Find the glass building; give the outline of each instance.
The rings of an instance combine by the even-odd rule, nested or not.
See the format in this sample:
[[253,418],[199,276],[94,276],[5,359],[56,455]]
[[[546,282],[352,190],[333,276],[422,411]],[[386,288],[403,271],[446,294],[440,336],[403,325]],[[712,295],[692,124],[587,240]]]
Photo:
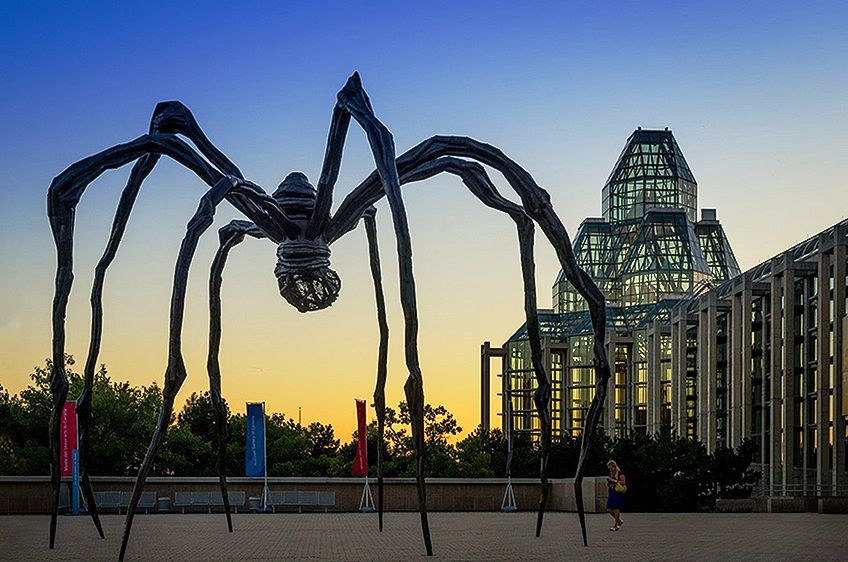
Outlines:
[[[603,188],[603,217],[583,220],[573,244],[578,262],[607,296],[607,352],[613,372],[602,422],[608,434],[623,435],[631,431],[655,432],[666,426],[679,434],[704,441],[710,451],[720,446],[737,446],[745,437],[755,440],[763,475],[762,495],[848,494],[846,468],[846,417],[848,402],[848,360],[843,373],[843,347],[846,351],[846,251],[848,221],[835,226],[742,274],[714,209],[703,209],[697,222],[697,182],[670,130],[637,130],[630,136]],[[552,383],[551,417],[554,436],[579,436],[594,393],[591,323],[585,303],[561,272],[553,286],[552,309],[539,311],[544,357]],[[481,361],[481,422],[488,428],[493,358],[500,361],[500,413],[512,411],[512,430],[537,437],[540,430],[532,399],[535,383],[525,325],[520,327],[500,348],[484,342]]]

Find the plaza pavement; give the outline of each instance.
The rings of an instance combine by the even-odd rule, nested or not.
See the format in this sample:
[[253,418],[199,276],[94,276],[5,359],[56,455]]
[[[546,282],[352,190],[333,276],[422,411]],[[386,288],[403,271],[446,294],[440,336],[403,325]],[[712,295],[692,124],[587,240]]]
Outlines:
[[[535,514],[526,512],[512,514],[442,512],[429,514],[436,560],[652,560],[844,560],[848,558],[848,515],[804,514],[625,514],[623,530],[614,533],[608,530],[611,519],[606,515],[587,515],[590,547],[582,547],[576,513],[548,513],[541,539],[534,538]],[[417,513],[386,513],[384,533],[378,533],[376,514],[335,513],[327,514],[234,514],[234,534],[227,533],[224,514],[136,515],[126,560],[392,560],[425,559]],[[61,516],[58,522],[57,545],[52,551],[47,548],[48,520],[47,516],[0,516],[0,560],[117,560],[124,516],[105,515],[103,519],[107,540],[99,539],[89,518]]]

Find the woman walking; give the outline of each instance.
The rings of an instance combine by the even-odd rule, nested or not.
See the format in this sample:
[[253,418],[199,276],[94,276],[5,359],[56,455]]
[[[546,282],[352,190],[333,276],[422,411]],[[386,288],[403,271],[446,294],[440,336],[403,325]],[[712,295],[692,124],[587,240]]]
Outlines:
[[607,464],[609,475],[607,479],[608,483],[609,491],[607,503],[607,510],[614,519],[614,524],[609,531],[618,531],[621,527],[623,523],[620,514],[624,501],[624,496],[627,489],[625,475],[618,466],[615,460],[609,460]]

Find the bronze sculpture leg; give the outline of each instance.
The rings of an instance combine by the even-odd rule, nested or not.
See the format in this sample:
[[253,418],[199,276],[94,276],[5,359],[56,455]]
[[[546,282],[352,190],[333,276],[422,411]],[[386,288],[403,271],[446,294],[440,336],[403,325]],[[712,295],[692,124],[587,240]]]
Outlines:
[[542,431],[542,456],[540,470],[541,490],[536,532],[539,537],[549,491],[547,475],[547,454],[550,444],[550,420],[547,406],[550,395],[550,384],[546,369],[542,361],[541,341],[538,317],[533,249],[534,241],[534,224],[522,207],[506,199],[500,195],[482,166],[477,163],[453,157],[441,157],[424,164],[404,174],[401,179],[402,183],[422,180],[443,172],[451,173],[457,175],[474,195],[485,205],[509,215],[515,222],[517,227],[524,294],[524,307],[531,353],[531,358],[538,386],[535,397],[541,421]]
[[414,279],[412,267],[412,250],[407,217],[400,190],[400,183],[395,162],[395,149],[391,133],[375,116],[367,96],[362,88],[359,76],[355,73],[338,95],[338,107],[350,113],[365,131],[373,153],[381,183],[384,187],[391,210],[396,239],[399,262],[401,303],[405,321],[405,349],[406,363],[409,374],[404,388],[412,424],[412,433],[415,456],[416,479],[422,530],[427,556],[433,555],[426,505],[426,496],[424,472],[424,393],[417,346],[418,321]]
[[[147,154],[136,161],[120,199],[114,218],[108,243],[95,269],[90,301],[92,310],[91,332],[88,354],[84,369],[84,386],[77,400],[80,482],[89,512],[101,537],[104,537],[90,480],[88,466],[89,436],[93,380],[101,345],[103,312],[102,297],[106,273],[116,254],[142,184],[159,160],[160,154]],[[149,134],[182,134],[200,148],[202,154],[226,173],[241,177],[240,171],[206,138],[190,111],[180,102],[158,103],[153,113],[149,130]]]
[[79,463],[81,483],[88,507],[98,530],[103,538],[93,491],[90,484],[88,471],[89,432],[91,421],[91,406],[94,375],[99,355],[102,336],[103,304],[102,297],[106,273],[115,256],[130,216],[131,211],[142,183],[152,170],[159,159],[159,155],[149,154],[137,160],[133,167],[126,186],[123,191],[114,218],[109,240],[103,254],[95,268],[90,301],[92,310],[91,330],[88,354],[84,369],[84,385],[77,402],[79,442]]
[[181,331],[184,313],[184,304],[189,268],[201,234],[212,224],[216,207],[221,203],[228,192],[239,187],[239,179],[232,177],[225,177],[203,196],[197,211],[188,224],[186,234],[182,242],[176,266],[173,292],[171,301],[169,351],[163,390],[163,401],[155,430],[150,445],[140,468],[127,513],[119,560],[123,560],[129,537],[136,508],[141,495],[146,477],[156,453],[165,436],[172,413],[175,397],[187,375],[181,352]]
[[[52,315],[53,330],[51,388],[53,403],[50,426],[51,474],[52,495],[49,546],[54,548],[58,508],[59,481],[59,437],[61,410],[67,396],[67,380],[64,368],[65,348],[65,319],[68,299],[73,281],[73,241],[75,209],[87,186],[106,170],[119,167],[138,158],[143,158],[133,169],[133,177],[140,181],[148,173],[152,160],[162,154],[169,156],[195,172],[209,184],[222,176],[193,151],[189,146],[174,135],[166,134],[148,134],[128,143],[111,148],[73,164],[54,179],[48,191],[48,214],[57,251],[56,285]],[[80,464],[83,492],[94,521],[102,537],[102,532],[88,475],[87,459],[91,404],[91,391],[97,352],[99,348],[102,313],[101,300],[103,277],[119,240],[127,217],[116,216],[111,239],[95,273],[95,282],[92,292],[92,336],[84,379],[84,389],[80,396]],[[120,207],[128,213],[134,199],[133,188],[127,186]]]
[[383,460],[385,444],[384,440],[386,403],[385,396],[385,386],[387,378],[387,365],[389,329],[387,319],[385,301],[382,285],[382,279],[375,217],[376,209],[372,207],[363,217],[368,241],[370,266],[375,292],[378,325],[380,336],[378,352],[377,378],[374,396],[378,435],[377,451],[378,509],[378,522],[379,532],[383,531],[384,493]]
[[606,357],[605,344],[605,298],[592,279],[583,271],[579,269],[579,277],[583,283],[582,288],[593,297],[588,299],[594,332],[594,345],[596,384],[595,393],[584,423],[584,427],[581,437],[581,449],[575,476],[574,489],[584,546],[588,546],[582,491],[582,483],[586,467],[585,463],[598,422],[605,403],[610,372],[609,364],[597,362],[599,356]]
[[[212,264],[210,274],[210,330],[207,366],[210,382],[210,395],[215,413],[217,437],[217,471],[227,514],[228,529],[232,532],[224,464],[227,442],[226,412],[221,391],[221,378],[219,358],[221,334],[221,297],[222,275],[230,250],[243,241],[246,234],[258,239],[266,237],[263,231],[248,221],[234,220],[219,230],[220,245]],[[378,424],[378,510],[379,527],[382,532],[383,492],[382,462],[384,443],[385,401],[385,384],[387,375],[388,329],[376,232],[375,209],[371,208],[363,217],[368,241],[371,272],[374,281],[380,339],[378,354],[377,382],[374,395]]]
[[[605,349],[605,298],[595,284],[577,265],[567,232],[551,206],[549,194],[537,184],[529,173],[496,148],[467,137],[435,136],[420,143],[397,158],[396,167],[402,177],[416,168],[443,156],[455,156],[472,158],[501,172],[522,201],[523,211],[536,222],[554,248],[566,277],[587,301],[593,326],[596,385],[596,395],[584,428],[581,458],[585,459],[591,437],[594,433],[606,393],[610,372]],[[378,170],[373,172],[343,200],[327,227],[326,239],[332,242],[352,228],[366,208],[388,193]],[[539,384],[533,398],[539,412],[542,432],[541,443],[543,451],[541,469],[542,479],[545,483],[551,430],[548,412],[550,398],[549,381],[539,378],[544,375],[544,366],[534,359],[534,368]],[[540,532],[546,501],[546,491],[543,489],[536,532]],[[582,497],[578,492],[578,508],[583,536],[586,537],[585,518],[582,508]],[[580,462],[574,485],[577,491],[582,488],[583,468]]]
[[235,220],[219,230],[220,245],[211,265],[209,287],[210,313],[210,330],[207,363],[207,369],[210,385],[210,398],[215,416],[217,439],[216,445],[217,451],[216,469],[219,477],[219,481],[229,533],[233,531],[226,480],[225,463],[227,444],[227,412],[221,390],[221,375],[219,357],[221,334],[221,298],[222,274],[230,250],[243,241],[246,234],[256,238],[265,238],[265,234],[257,227],[248,221]]

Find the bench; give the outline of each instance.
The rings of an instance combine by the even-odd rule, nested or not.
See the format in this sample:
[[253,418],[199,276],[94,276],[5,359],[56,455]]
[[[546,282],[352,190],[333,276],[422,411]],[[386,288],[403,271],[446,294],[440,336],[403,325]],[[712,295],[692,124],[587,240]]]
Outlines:
[[[140,497],[137,505],[137,509],[144,509],[145,513],[147,513],[156,506],[157,496],[155,491],[143,491]],[[119,507],[119,515],[120,513],[120,508],[128,509],[129,504],[132,496],[132,492],[121,492],[121,503]]]
[[[181,509],[182,513],[186,513],[186,509],[193,510],[205,510],[210,514],[213,508],[219,508],[223,509],[224,504],[221,492],[200,492],[196,491],[188,492],[187,491],[181,492],[179,491],[175,493],[174,507]],[[227,495],[231,509],[238,513],[238,508],[245,506],[245,492],[241,491],[228,491]]]
[[[127,510],[132,496],[132,492],[124,491],[101,491],[95,493],[95,500],[99,510],[106,510],[115,509],[120,515],[122,510]],[[151,509],[155,507],[156,497],[156,492],[152,491],[143,491],[139,499],[137,509],[144,509],[146,514]]]
[[108,510],[112,509],[117,510],[120,514],[121,502],[121,491],[101,491],[99,492],[95,492],[95,500],[98,510]]
[[211,513],[212,498],[212,492],[183,492],[177,491],[175,494],[175,499],[174,506],[181,509],[184,514],[187,508],[190,509],[205,509],[206,511]]
[[335,507],[336,500],[334,491],[276,491],[270,493],[270,505],[272,510],[276,512],[276,507],[298,507],[298,512],[302,512],[304,508],[323,508],[325,512],[330,508]]
[[[228,491],[227,496],[229,503],[230,509],[237,513],[239,507],[243,507],[246,501],[245,492],[241,491]],[[224,508],[223,495],[219,492],[212,492],[212,500],[210,506],[212,508]]]

